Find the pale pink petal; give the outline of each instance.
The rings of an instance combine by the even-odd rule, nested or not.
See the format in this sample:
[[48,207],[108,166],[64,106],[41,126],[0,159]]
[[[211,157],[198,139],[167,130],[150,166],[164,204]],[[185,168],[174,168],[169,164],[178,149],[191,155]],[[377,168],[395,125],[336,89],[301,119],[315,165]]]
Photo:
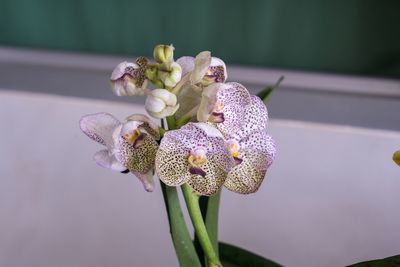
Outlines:
[[128,169],[125,167],[119,162],[116,159],[113,155],[111,155],[108,149],[104,149],[106,150],[97,151],[99,152],[95,153],[94,158],[95,161],[99,166],[110,169],[115,171],[122,172]]
[[121,124],[115,117],[110,114],[106,113],[98,113],[94,114],[87,115],[82,117],[80,121],[80,127],[83,132],[89,137],[93,140],[98,142],[110,148],[113,146],[113,142],[112,135],[114,131],[117,127],[121,125]]

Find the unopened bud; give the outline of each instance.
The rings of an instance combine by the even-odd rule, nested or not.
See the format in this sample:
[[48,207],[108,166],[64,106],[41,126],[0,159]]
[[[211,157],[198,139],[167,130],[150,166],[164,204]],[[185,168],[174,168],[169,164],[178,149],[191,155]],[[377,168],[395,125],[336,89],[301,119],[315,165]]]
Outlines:
[[174,47],[171,45],[157,45],[154,49],[153,55],[155,60],[159,63],[168,63],[172,61],[173,61],[173,55]]
[[147,97],[145,104],[145,108],[148,113],[153,117],[158,118],[162,118],[173,115],[178,110],[179,106],[177,102],[177,96],[165,89],[156,89],[150,92],[152,93]]

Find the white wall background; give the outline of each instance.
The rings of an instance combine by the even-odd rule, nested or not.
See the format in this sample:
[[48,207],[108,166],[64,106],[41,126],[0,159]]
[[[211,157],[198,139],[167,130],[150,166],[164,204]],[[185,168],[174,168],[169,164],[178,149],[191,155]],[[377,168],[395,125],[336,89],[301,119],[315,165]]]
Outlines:
[[[178,266],[170,239],[164,205],[159,185],[154,193],[146,193],[137,179],[130,175],[123,175],[97,167],[91,158],[100,147],[81,133],[77,122],[82,114],[106,111],[122,118],[143,109],[134,105],[34,94],[0,91],[0,267],[41,267],[172,266]],[[279,154],[258,194],[244,196],[223,191],[221,210],[220,239],[247,248],[287,266],[306,267],[340,266],[364,260],[400,254],[400,169],[391,160],[392,153],[400,147],[400,133],[338,126],[276,120],[270,122],[270,130],[278,144]]]

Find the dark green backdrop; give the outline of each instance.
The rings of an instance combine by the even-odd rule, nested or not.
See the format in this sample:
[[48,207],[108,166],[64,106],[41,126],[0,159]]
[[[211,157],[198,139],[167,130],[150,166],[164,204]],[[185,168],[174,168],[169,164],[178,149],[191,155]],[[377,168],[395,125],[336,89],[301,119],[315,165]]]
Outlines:
[[16,46],[99,53],[143,55],[151,55],[152,47],[159,43],[173,43],[177,49],[177,56],[196,53],[202,50],[209,50],[229,63],[257,65],[262,66],[385,76],[400,77],[400,29],[399,25],[400,1],[286,1],[218,0],[196,1],[181,0],[159,1],[131,1],[116,0],[112,1],[90,0],[0,0],[0,45]]

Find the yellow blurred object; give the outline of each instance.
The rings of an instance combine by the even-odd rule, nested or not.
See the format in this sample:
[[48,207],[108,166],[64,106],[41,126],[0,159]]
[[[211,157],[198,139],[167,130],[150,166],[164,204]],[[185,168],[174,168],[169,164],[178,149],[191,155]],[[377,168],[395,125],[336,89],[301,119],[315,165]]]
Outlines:
[[393,155],[393,159],[396,164],[400,166],[400,150],[396,151]]

